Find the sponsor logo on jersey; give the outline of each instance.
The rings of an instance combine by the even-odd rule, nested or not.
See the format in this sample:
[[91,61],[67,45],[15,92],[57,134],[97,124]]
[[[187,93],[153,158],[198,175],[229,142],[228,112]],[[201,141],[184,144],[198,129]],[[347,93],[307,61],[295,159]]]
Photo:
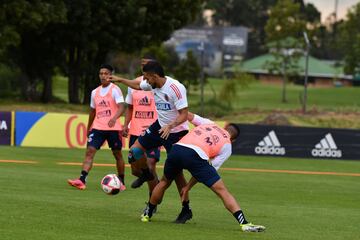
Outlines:
[[135,118],[144,119],[153,119],[154,117],[154,112],[152,111],[135,111]]
[[110,117],[111,115],[111,110],[106,110],[98,112],[96,116],[97,116],[98,120],[99,118]]
[[329,133],[327,134],[326,134],[324,138],[320,140],[321,141],[317,144],[316,144],[314,149],[312,149],[311,153],[313,157],[326,157],[341,158],[342,156],[342,151],[338,149],[336,144],[331,134]]
[[98,104],[99,107],[109,107],[110,105],[110,103],[104,100],[101,100]]
[[169,103],[156,103],[156,109],[159,110],[167,111],[171,110],[171,107]]
[[285,148],[283,147],[281,147],[281,145],[274,131],[272,130],[259,142],[257,147],[255,147],[255,153],[257,154],[261,154],[268,155],[266,154],[273,155],[285,155]]
[[151,105],[151,99],[150,101],[146,95],[145,97],[144,97],[139,100],[138,99],[138,104],[141,105],[146,106]]

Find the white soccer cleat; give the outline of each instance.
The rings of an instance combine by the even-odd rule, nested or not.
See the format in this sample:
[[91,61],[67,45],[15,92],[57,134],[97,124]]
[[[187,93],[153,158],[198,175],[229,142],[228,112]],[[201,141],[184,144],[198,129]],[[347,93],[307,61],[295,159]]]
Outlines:
[[264,226],[260,225],[255,225],[251,223],[246,223],[248,224],[240,224],[241,230],[244,232],[260,232],[265,231],[266,228]]

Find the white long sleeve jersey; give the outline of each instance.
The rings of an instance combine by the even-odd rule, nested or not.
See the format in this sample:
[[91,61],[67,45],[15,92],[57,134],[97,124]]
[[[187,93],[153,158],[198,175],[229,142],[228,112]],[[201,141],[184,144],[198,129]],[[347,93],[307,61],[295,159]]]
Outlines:
[[[207,161],[210,160],[210,162],[215,169],[218,170],[223,163],[231,156],[232,150],[232,145],[228,143],[223,146],[220,151],[219,154],[212,159],[209,159],[209,156],[199,147],[191,144],[177,143],[175,144],[180,145],[181,145],[192,149],[197,152],[198,155],[203,159]],[[190,122],[196,126],[198,126],[204,124],[213,124],[214,122],[209,119],[201,117],[195,114],[194,115],[194,119]]]
[[[160,88],[152,88],[144,79],[140,84],[140,89],[147,91],[153,91],[157,113],[158,113],[158,121],[161,127],[169,124],[175,120],[179,115],[178,109],[179,110],[189,107],[188,106],[186,91],[186,88],[178,81],[170,77],[166,76],[166,81],[164,85]],[[175,127],[171,131],[171,133],[174,133],[189,129],[187,120],[181,124]]]

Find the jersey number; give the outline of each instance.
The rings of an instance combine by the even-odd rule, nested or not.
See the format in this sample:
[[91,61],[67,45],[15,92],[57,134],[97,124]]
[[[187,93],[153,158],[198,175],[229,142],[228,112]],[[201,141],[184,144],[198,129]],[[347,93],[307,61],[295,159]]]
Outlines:
[[214,144],[213,143],[210,139],[210,137],[206,137],[205,139],[206,143],[208,143],[210,146]]

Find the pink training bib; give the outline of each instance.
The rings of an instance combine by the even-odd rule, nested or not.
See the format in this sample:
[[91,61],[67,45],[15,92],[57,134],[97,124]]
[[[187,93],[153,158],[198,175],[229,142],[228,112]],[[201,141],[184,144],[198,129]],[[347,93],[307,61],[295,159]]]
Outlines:
[[92,127],[93,129],[102,130],[122,130],[122,125],[121,125],[119,120],[117,120],[115,124],[111,129],[108,125],[108,123],[118,110],[118,107],[115,101],[112,96],[112,90],[117,86],[111,83],[110,89],[109,90],[105,96],[100,96],[100,91],[102,86],[99,86],[95,91],[94,103],[95,103],[96,114]]
[[129,134],[132,135],[138,136],[152,124],[157,118],[157,113],[155,107],[154,95],[153,95],[152,91],[132,90],[133,107],[132,118],[130,124]]
[[222,147],[227,143],[231,143],[229,133],[215,124],[203,124],[205,125],[200,125],[191,130],[188,134],[183,137],[178,143],[182,143],[187,144],[194,145],[201,148],[205,152],[210,159],[218,155]]

